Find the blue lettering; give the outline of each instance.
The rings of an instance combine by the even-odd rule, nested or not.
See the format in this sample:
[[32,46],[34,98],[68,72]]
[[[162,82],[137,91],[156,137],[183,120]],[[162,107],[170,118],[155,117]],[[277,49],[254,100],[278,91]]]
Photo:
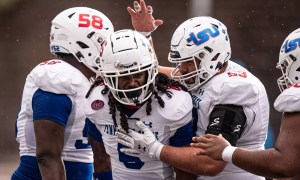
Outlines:
[[197,38],[194,33],[190,33],[190,36],[187,40],[188,43],[192,42],[196,45],[198,46],[208,41],[210,37],[217,37],[220,33],[217,27],[213,26],[212,26],[215,31],[216,32],[212,32],[212,30],[208,28],[204,30],[197,33]]
[[295,39],[289,42],[289,40],[287,40],[282,48],[284,48],[285,53],[291,52],[292,51],[296,49],[297,47],[297,43],[299,48],[300,44],[300,38],[296,38],[298,39]]
[[105,125],[104,130],[105,133],[111,135],[115,135],[116,129],[114,125]]

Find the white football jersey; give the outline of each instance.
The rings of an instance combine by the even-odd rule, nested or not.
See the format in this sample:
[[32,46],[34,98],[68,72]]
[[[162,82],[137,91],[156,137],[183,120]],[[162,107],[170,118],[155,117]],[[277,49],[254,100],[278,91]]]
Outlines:
[[279,112],[299,112],[300,110],[300,84],[298,83],[295,84],[289,88],[285,89],[277,98],[274,103],[274,105],[275,109]]
[[93,161],[93,156],[91,147],[87,139],[87,126],[85,126],[84,103],[85,95],[90,86],[89,80],[78,70],[66,62],[59,60],[49,60],[37,65],[30,73],[27,77],[23,92],[21,108],[16,122],[17,134],[17,141],[19,142],[20,156],[28,155],[29,156],[36,156],[36,143],[33,124],[33,118],[32,99],[34,94],[38,89],[57,94],[63,94],[68,96],[72,102],[72,109],[67,123],[65,127],[65,137],[62,155],[62,159],[66,161],[92,163]]
[[[260,150],[264,149],[269,119],[269,104],[265,88],[259,80],[243,67],[231,61],[229,61],[225,72],[215,76],[193,93],[193,99],[194,107],[198,109],[197,136],[200,136],[204,134],[208,127],[210,114],[216,105],[221,104],[232,104],[242,106],[247,118],[246,124],[241,136],[238,140],[236,146],[246,148],[252,150]],[[198,179],[205,180],[242,180],[240,179],[249,180],[260,180],[265,179],[247,172],[237,167],[231,163],[227,163],[225,169],[219,174],[213,177],[199,176]]]
[[[120,148],[125,147],[117,142],[117,138],[115,135],[116,128],[113,123],[112,116],[109,112],[108,97],[108,93],[102,96],[101,92],[105,85],[95,87],[87,101],[86,110],[86,115],[97,127],[101,133],[105,148],[111,159],[113,179],[116,180],[125,180],[123,179],[138,180],[144,179],[151,180],[157,180],[161,179],[166,180],[174,179],[174,171],[173,167],[161,161],[152,159],[144,155],[130,156],[120,152]],[[175,146],[185,146],[190,144],[193,135],[191,126],[192,114],[192,100],[189,93],[179,90],[169,89],[173,94],[171,99],[164,94],[159,93],[165,103],[165,107],[161,108],[156,99],[152,97],[152,108],[151,115],[146,114],[146,103],[130,116],[128,118],[129,129],[136,130],[138,129],[135,122],[138,117],[155,135],[160,142],[164,144],[171,144]],[[120,119],[119,112],[116,112],[117,125],[120,125]],[[177,134],[180,129],[185,132]]]

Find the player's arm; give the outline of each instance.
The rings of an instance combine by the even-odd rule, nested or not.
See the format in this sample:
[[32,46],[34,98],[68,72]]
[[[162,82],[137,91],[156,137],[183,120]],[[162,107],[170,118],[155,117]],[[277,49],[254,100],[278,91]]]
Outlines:
[[160,160],[175,167],[193,174],[213,176],[219,173],[225,168],[226,162],[222,161],[217,161],[205,156],[195,154],[199,151],[199,148],[189,147],[175,147],[161,144],[156,138],[149,128],[148,128],[141,122],[137,120],[136,124],[144,134],[141,134],[134,131],[129,131],[129,134],[120,131],[116,132],[118,142],[130,148],[122,148],[121,151],[127,154],[133,154],[138,152],[147,155],[151,158]]
[[43,180],[60,180],[66,178],[63,162],[61,157],[64,145],[64,138],[65,126],[68,120],[69,115],[72,107],[72,103],[70,99],[65,95],[60,95],[43,91],[39,89],[35,93],[32,100],[33,113],[34,129],[36,140],[36,157]]
[[88,137],[91,144],[94,156],[94,171],[93,175],[94,179],[112,180],[111,164],[110,160],[110,156],[106,153],[103,141],[102,140],[102,136],[98,129],[97,128],[94,123],[87,119],[89,135]]
[[207,156],[196,155],[196,154],[199,150],[198,148],[190,147],[176,147],[164,145],[160,154],[160,160],[166,163],[176,167],[183,170],[194,174],[201,175],[213,176],[221,172],[224,168],[226,164],[224,161],[217,161],[212,159]]
[[264,150],[252,151],[242,148],[234,149],[225,139],[220,136],[216,136],[207,134],[202,137],[193,138],[193,140],[199,142],[192,145],[196,147],[204,148],[197,153],[204,155],[207,155],[216,159],[223,159],[227,161],[232,161],[237,166],[249,172],[259,175],[267,177],[292,177],[297,175],[300,171],[300,161],[297,160],[300,158],[299,151],[300,153],[300,142],[298,139],[300,133],[299,129],[300,125],[299,117],[300,119],[300,113],[299,112],[295,113],[285,113],[282,119],[281,130],[279,134],[275,144],[275,148]]
[[299,128],[300,126],[300,113],[298,112],[296,113],[284,113],[282,119],[281,129],[275,144],[275,148],[268,149],[264,151],[255,151],[251,152],[247,150],[238,148],[233,154],[233,163],[241,168],[253,173],[267,177],[292,177],[297,175],[300,171],[300,153],[300,140],[299,142],[300,132]]

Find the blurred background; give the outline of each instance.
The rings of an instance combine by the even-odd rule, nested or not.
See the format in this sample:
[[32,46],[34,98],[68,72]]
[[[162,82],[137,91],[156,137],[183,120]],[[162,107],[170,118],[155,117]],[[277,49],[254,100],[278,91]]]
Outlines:
[[[270,116],[270,138],[266,145],[268,148],[273,146],[272,138],[276,138],[279,130],[281,114],[274,110],[273,103],[279,92],[276,81],[281,74],[275,67],[278,57],[280,46],[287,35],[300,26],[299,19],[300,15],[298,9],[300,1],[294,0],[266,0],[262,1],[244,0],[174,0],[170,1],[164,0],[145,0],[147,4],[153,5],[154,17],[165,21],[152,36],[160,64],[166,66],[170,65],[167,60],[171,36],[180,23],[191,17],[202,15],[208,15],[220,20],[227,26],[230,36],[232,51],[232,59],[244,64],[248,69],[262,81],[267,90],[271,107]],[[49,36],[51,21],[59,12],[70,7],[83,6],[94,8],[102,12],[110,18],[116,30],[127,28],[132,28],[129,14],[127,14],[126,6],[132,6],[133,0],[53,0],[49,1],[43,0],[0,0],[0,82],[1,86],[0,97],[0,180],[8,179],[18,162],[18,145],[15,139],[15,121],[20,105],[23,86],[28,73],[40,62],[54,57],[49,52]]]

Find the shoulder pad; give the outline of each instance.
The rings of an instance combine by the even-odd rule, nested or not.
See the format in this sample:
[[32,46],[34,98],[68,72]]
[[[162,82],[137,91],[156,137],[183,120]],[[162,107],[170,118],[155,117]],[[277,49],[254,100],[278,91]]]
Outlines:
[[93,123],[98,124],[102,124],[103,120],[107,119],[105,118],[104,117],[109,115],[108,119],[109,117],[111,120],[111,117],[109,113],[108,96],[109,91],[108,93],[104,95],[102,94],[102,90],[103,90],[105,86],[103,85],[99,85],[94,88],[87,99],[85,99],[85,108],[84,110],[85,114]]
[[160,115],[167,119],[171,121],[177,121],[185,119],[186,122],[182,122],[182,124],[186,124],[192,119],[190,118],[185,118],[191,114],[193,106],[192,99],[189,93],[181,90],[167,89],[174,94],[172,96],[170,99],[167,95],[161,93],[161,97],[165,103],[165,107],[163,108],[162,109],[159,105],[158,107],[158,111]]
[[31,77],[35,83],[37,87],[45,91],[51,92],[59,94],[64,94],[68,95],[75,94],[77,90],[77,87],[82,86],[83,82],[88,82],[88,80],[79,70],[67,63],[63,61],[59,60],[51,60],[41,63],[34,68],[29,75],[30,79]]
[[212,88],[216,103],[217,104],[233,104],[242,106],[246,106],[251,105],[257,102],[259,98],[259,91],[261,87],[256,85],[245,78],[236,76],[229,76],[227,71],[211,79],[212,83]]
[[295,85],[289,88],[284,90],[277,98],[274,103],[274,108],[279,112],[299,112],[300,110],[300,84],[295,84]]

